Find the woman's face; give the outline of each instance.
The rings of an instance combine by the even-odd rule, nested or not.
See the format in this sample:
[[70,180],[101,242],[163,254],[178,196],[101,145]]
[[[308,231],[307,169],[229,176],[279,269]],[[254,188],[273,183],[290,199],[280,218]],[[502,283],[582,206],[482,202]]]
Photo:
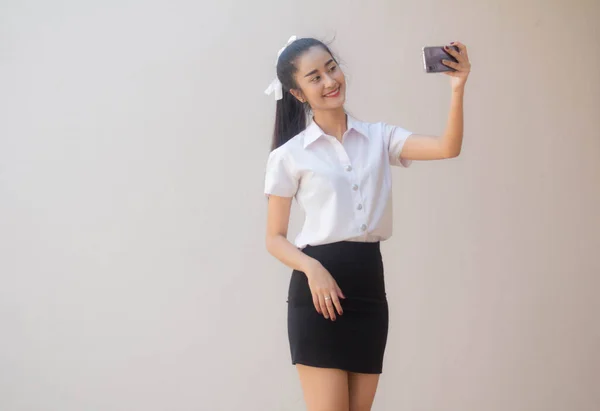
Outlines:
[[320,46],[312,47],[299,57],[295,63],[297,68],[295,76],[296,83],[301,90],[289,90],[293,95],[301,101],[308,102],[313,111],[337,109],[343,106],[345,99],[345,90],[346,88],[345,77],[337,63],[329,53]]

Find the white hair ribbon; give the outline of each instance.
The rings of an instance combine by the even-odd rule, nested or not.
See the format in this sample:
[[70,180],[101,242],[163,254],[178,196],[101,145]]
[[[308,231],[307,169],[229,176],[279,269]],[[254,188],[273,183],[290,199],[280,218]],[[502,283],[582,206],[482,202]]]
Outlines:
[[[279,100],[283,98],[283,88],[281,83],[276,75],[274,80],[273,80],[265,91],[265,94],[269,95],[273,93],[275,94],[275,100]],[[277,65],[278,60],[282,52],[293,42],[298,38],[295,36],[291,36],[288,41],[287,44],[278,51],[276,62],[275,64]]]

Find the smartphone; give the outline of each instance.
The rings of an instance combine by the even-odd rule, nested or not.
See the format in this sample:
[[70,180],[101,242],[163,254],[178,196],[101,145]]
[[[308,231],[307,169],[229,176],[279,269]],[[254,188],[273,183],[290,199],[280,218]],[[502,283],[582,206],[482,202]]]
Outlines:
[[[436,73],[450,71],[456,71],[456,70],[443,64],[441,60],[446,59],[454,62],[458,62],[454,57],[449,54],[444,50],[443,46],[433,46],[429,47],[423,47],[422,50],[424,69],[427,73]],[[458,52],[459,50],[458,46],[450,46]]]

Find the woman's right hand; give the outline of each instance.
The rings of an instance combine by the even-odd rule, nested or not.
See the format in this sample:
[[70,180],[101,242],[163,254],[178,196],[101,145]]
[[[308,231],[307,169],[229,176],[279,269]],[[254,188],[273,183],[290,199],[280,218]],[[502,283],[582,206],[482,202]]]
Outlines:
[[336,311],[342,316],[343,312],[339,298],[345,298],[337,283],[330,273],[323,266],[319,261],[315,260],[309,269],[305,271],[313,299],[313,302],[317,312],[322,315],[327,319],[336,320]]

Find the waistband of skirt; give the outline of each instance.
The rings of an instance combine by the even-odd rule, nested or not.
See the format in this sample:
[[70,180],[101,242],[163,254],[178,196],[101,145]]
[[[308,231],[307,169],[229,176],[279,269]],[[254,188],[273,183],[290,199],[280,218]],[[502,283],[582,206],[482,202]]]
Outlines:
[[374,259],[381,259],[380,242],[367,242],[345,241],[341,241],[331,243],[312,246],[313,245],[308,245],[302,249],[304,253],[318,260],[325,259],[333,259],[343,261],[354,261]]

